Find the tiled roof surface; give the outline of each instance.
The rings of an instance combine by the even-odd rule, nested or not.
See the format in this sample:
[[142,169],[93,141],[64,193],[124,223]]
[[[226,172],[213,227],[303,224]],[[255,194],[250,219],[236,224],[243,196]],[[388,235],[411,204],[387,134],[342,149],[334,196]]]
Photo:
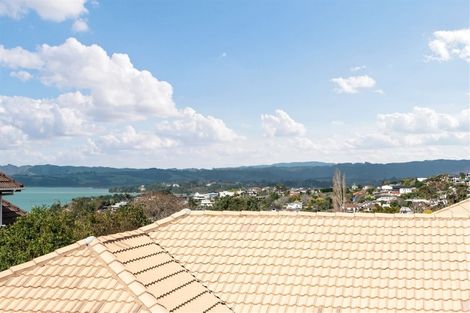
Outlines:
[[29,262],[0,273],[0,312],[147,312],[206,312],[210,313],[223,312],[232,312],[226,305],[203,285],[161,247],[141,231],[134,231],[96,239],[90,238]]
[[24,187],[23,185],[17,182],[13,179],[9,177],[3,173],[0,172],[0,190],[16,190],[20,189]]
[[433,213],[434,215],[441,216],[457,216],[470,217],[470,198],[463,201],[457,203],[448,207],[442,209]]
[[2,222],[6,225],[8,225],[12,223],[20,216],[22,216],[26,215],[26,212],[22,210],[18,207],[6,200],[2,200]]
[[438,217],[431,215],[302,213],[185,211],[185,215],[173,216],[143,228],[152,238],[166,249],[237,312],[454,312],[470,311],[470,218]]
[[0,273],[0,312],[6,312],[111,312],[148,312],[144,305],[138,301],[134,295],[114,275],[94,254],[85,244],[75,246],[72,250],[59,255],[55,254],[43,256],[43,261],[40,259],[17,266]]

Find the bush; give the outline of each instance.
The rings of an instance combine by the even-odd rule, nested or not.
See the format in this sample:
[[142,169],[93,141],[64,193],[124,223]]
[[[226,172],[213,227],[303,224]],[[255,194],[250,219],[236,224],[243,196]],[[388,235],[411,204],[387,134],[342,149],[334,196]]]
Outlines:
[[11,266],[25,262],[92,235],[99,236],[135,229],[148,224],[149,220],[144,213],[142,207],[131,205],[123,206],[115,210],[98,210],[94,199],[87,201],[76,201],[67,207],[55,206],[34,208],[30,213],[17,219],[15,223],[6,227],[0,228],[0,271],[6,269]]

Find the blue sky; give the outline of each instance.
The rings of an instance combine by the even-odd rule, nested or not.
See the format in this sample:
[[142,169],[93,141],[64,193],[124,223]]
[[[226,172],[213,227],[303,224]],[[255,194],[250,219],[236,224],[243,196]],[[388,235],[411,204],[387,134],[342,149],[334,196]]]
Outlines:
[[[211,167],[314,160],[333,162],[385,162],[443,158],[467,158],[470,154],[470,67],[469,1],[109,1],[74,0],[67,3],[23,1],[19,5],[0,0],[0,123],[0,163],[31,164],[43,163],[143,167]],[[127,63],[112,57],[114,53],[126,55]]]

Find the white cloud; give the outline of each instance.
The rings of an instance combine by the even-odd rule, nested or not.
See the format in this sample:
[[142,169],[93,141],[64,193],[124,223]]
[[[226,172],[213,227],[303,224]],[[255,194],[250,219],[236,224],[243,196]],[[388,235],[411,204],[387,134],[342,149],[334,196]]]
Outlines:
[[336,86],[335,90],[339,93],[358,93],[360,89],[366,89],[374,87],[376,85],[376,81],[371,77],[367,75],[363,75],[359,76],[341,77],[330,79]]
[[10,149],[16,147],[20,146],[26,139],[26,137],[22,131],[10,125],[6,125],[2,124],[1,126],[0,124],[0,150]]
[[205,116],[196,112],[193,108],[186,108],[182,110],[178,116],[171,120],[163,121],[157,124],[157,132],[172,138],[177,138],[184,141],[189,141],[193,142],[197,141],[206,143],[209,142],[230,142],[241,138],[220,119],[210,116]]
[[6,49],[0,46],[0,61],[5,66],[13,68],[23,68],[37,71],[37,75],[44,84],[58,87],[89,91],[95,105],[93,109],[95,117],[107,119],[143,119],[149,115],[168,116],[177,115],[177,110],[172,99],[172,86],[168,83],[157,79],[149,71],[136,69],[131,62],[128,55],[116,53],[109,56],[104,49],[97,45],[85,46],[73,37],[62,44],[57,46],[41,45],[36,52],[31,52],[19,47],[11,49]]
[[378,122],[383,130],[405,133],[438,133],[446,131],[461,131],[466,129],[469,130],[470,109],[464,110],[455,115],[440,113],[430,108],[420,107],[414,107],[411,112],[403,113],[378,114]]
[[30,52],[20,47],[16,47],[11,49],[7,49],[2,45],[0,45],[0,66],[16,69],[16,68],[20,68],[37,69],[43,67],[43,62],[39,56],[36,53]]
[[433,33],[433,38],[428,45],[431,50],[433,54],[426,58],[433,60],[448,61],[454,57],[459,58],[470,64],[470,29],[459,29],[461,30],[445,31],[437,31]]
[[277,109],[274,115],[266,114],[261,114],[262,127],[265,133],[269,137],[287,137],[304,136],[306,132],[304,125],[296,121],[289,116],[284,110]]
[[422,148],[428,146],[466,146],[470,145],[470,109],[466,109],[452,114],[440,113],[431,108],[419,107],[415,107],[411,112],[401,113],[378,114],[376,128],[367,132],[356,134],[347,139],[347,144],[350,148],[357,149],[390,148],[409,147]]
[[159,80],[148,71],[136,69],[131,62],[128,55],[115,53],[110,55],[98,45],[87,46],[72,38],[57,46],[42,45],[33,52],[19,48],[0,50],[0,66],[22,69],[11,73],[12,76],[26,79],[32,74],[23,70],[27,69],[45,85],[71,91],[49,99],[35,99],[24,97],[14,97],[0,96],[0,124],[15,128],[29,141],[59,140],[64,137],[75,136],[86,142],[92,141],[97,148],[89,151],[107,150],[152,151],[159,149],[170,149],[178,146],[207,145],[223,142],[230,142],[241,138],[220,119],[203,115],[190,108],[178,109],[172,99],[173,88],[169,83]]
[[68,136],[81,135],[85,133],[85,129],[91,129],[90,125],[86,126],[85,118],[78,108],[68,107],[59,105],[60,99],[33,99],[25,97],[14,97],[0,96],[0,121],[2,125],[10,126],[20,130],[26,136],[31,139],[38,139],[49,138],[55,136]]
[[86,20],[82,18],[79,18],[74,22],[72,26],[72,30],[76,32],[85,32],[89,30],[88,24]]
[[42,19],[57,22],[61,22],[67,19],[75,19],[87,12],[85,6],[86,0],[65,0],[67,1],[59,0],[0,0],[0,15],[8,16],[17,19],[21,18],[30,11],[35,11]]
[[33,76],[29,72],[21,70],[22,71],[16,71],[10,72],[10,76],[18,79],[22,81],[26,81],[30,80]]
[[93,145],[95,148],[107,150],[132,150],[155,151],[164,148],[174,147],[178,144],[170,139],[163,139],[150,132],[142,131],[138,132],[134,127],[129,125],[121,131],[115,132],[99,137],[96,141],[92,140]]

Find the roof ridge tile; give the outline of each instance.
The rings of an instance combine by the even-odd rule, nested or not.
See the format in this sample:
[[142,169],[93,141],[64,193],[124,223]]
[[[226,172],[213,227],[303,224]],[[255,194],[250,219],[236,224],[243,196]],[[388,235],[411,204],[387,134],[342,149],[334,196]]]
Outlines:
[[[96,239],[89,244],[89,248],[104,262],[109,270],[113,272],[124,285],[144,306],[152,312],[156,312],[161,313],[169,311],[159,304],[155,296],[148,292],[146,287],[138,280],[136,276],[126,269],[124,265],[118,260],[114,254],[110,252],[108,248],[101,242],[101,239]],[[126,237],[122,235],[130,232],[127,232],[114,235],[112,240],[119,239],[119,235]],[[145,236],[145,233],[141,234]]]
[[191,214],[192,212],[191,210],[186,208],[171,215],[162,219],[155,221],[155,222],[145,226],[139,228],[138,230],[143,232],[146,233],[151,231],[159,227],[160,226],[167,224],[183,216]]

